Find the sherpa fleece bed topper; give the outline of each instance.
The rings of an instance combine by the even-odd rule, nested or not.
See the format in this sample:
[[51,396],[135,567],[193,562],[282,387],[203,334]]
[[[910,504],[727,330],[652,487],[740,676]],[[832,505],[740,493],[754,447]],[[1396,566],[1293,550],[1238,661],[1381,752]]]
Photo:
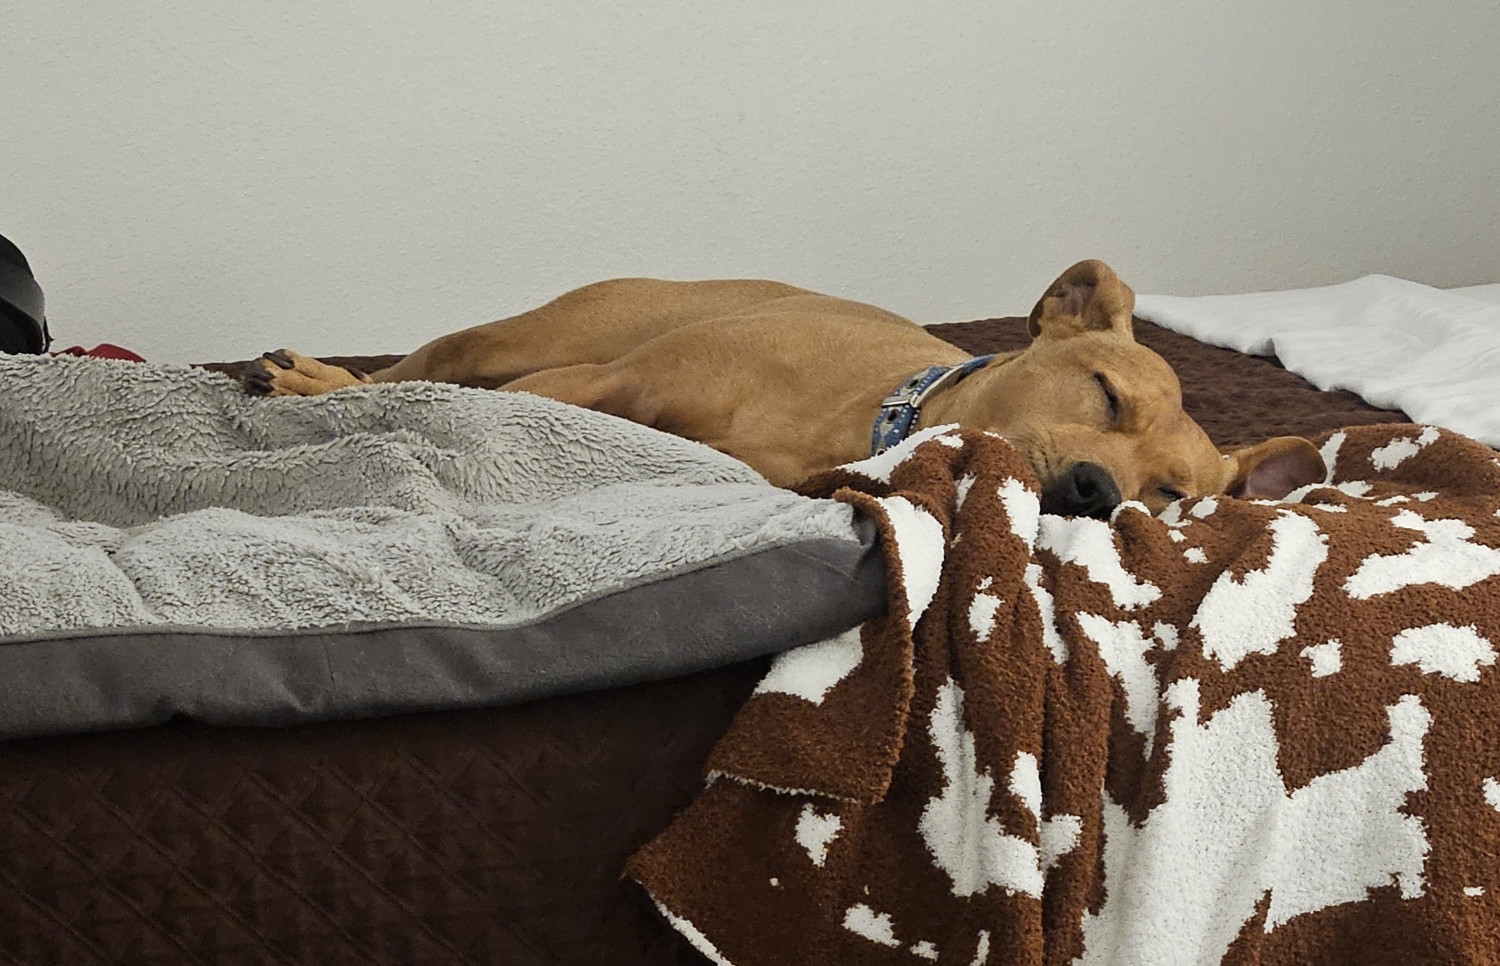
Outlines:
[[883,608],[882,564],[869,527],[856,526],[850,507],[773,488],[745,465],[710,448],[619,419],[533,396],[415,382],[292,399],[252,399],[227,377],[199,369],[86,359],[0,356],[0,674],[7,682],[0,737],[147,725],[179,713],[215,724],[273,724],[500,704],[721,666],[837,634]]

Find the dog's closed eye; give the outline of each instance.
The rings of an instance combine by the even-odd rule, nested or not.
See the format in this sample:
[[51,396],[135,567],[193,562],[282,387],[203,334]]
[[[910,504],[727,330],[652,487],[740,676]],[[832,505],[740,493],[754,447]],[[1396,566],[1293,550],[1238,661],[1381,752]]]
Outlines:
[[1106,403],[1109,419],[1112,424],[1118,422],[1121,414],[1120,400],[1116,392],[1105,376],[1101,373],[1094,373],[1094,377],[1104,396]]
[[1181,499],[1185,498],[1187,494],[1176,487],[1169,485],[1162,485],[1157,488],[1160,495],[1170,502],[1174,502]]

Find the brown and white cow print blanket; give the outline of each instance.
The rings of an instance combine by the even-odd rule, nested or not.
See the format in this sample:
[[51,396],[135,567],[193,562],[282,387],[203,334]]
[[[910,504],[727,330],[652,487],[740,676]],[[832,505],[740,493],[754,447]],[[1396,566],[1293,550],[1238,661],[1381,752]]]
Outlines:
[[716,963],[937,964],[1500,964],[1500,458],[1481,444],[1446,432],[1403,425],[1350,428],[1322,440],[1329,481],[1276,504],[1221,498],[1182,502],[1158,519],[1127,503],[1110,523],[1039,515],[1033,477],[1003,440],[950,427],[927,430],[886,455],[819,476],[807,490],[849,502],[881,526],[890,572],[889,612],[845,636],[782,654],[713,754],[703,795],[628,866],[681,933]]

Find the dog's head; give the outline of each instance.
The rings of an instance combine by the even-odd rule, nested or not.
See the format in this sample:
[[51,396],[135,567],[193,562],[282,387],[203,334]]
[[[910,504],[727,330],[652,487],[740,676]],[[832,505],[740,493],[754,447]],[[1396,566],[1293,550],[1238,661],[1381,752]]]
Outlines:
[[1306,439],[1282,436],[1232,453],[1221,453],[1182,408],[1180,383],[1163,358],[1133,339],[1134,294],[1104,262],[1090,260],[1072,266],[1050,286],[1030,314],[1028,324],[1033,341],[1027,350],[1002,358],[970,377],[983,426],[1005,437],[1027,457],[1040,480],[1044,512],[1105,517],[1123,500],[1139,501],[1156,514],[1176,499],[1219,494],[1276,500],[1297,488],[1324,479],[1325,468],[1319,452]]

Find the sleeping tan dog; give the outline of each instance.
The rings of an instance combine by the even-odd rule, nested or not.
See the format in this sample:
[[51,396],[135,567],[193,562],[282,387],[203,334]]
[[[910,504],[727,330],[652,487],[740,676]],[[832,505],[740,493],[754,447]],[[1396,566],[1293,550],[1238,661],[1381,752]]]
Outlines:
[[1156,513],[1178,498],[1214,494],[1274,498],[1324,478],[1323,460],[1307,440],[1285,436],[1223,456],[1182,408],[1179,380],[1162,358],[1134,341],[1131,322],[1135,294],[1101,261],[1083,261],[1058,277],[1029,315],[1031,346],[981,363],[919,326],[885,310],[769,281],[674,282],[626,278],[582,287],[530,312],[441,337],[373,376],[358,374],[283,350],[265,354],[245,378],[250,392],[272,395],[309,395],[376,382],[426,380],[530,392],[612,414],[708,444],[751,465],[772,483],[788,487],[814,472],[867,457],[921,425],[956,423],[1001,434],[1026,456],[1039,478],[1045,512],[1104,517],[1123,500],[1137,500]]

